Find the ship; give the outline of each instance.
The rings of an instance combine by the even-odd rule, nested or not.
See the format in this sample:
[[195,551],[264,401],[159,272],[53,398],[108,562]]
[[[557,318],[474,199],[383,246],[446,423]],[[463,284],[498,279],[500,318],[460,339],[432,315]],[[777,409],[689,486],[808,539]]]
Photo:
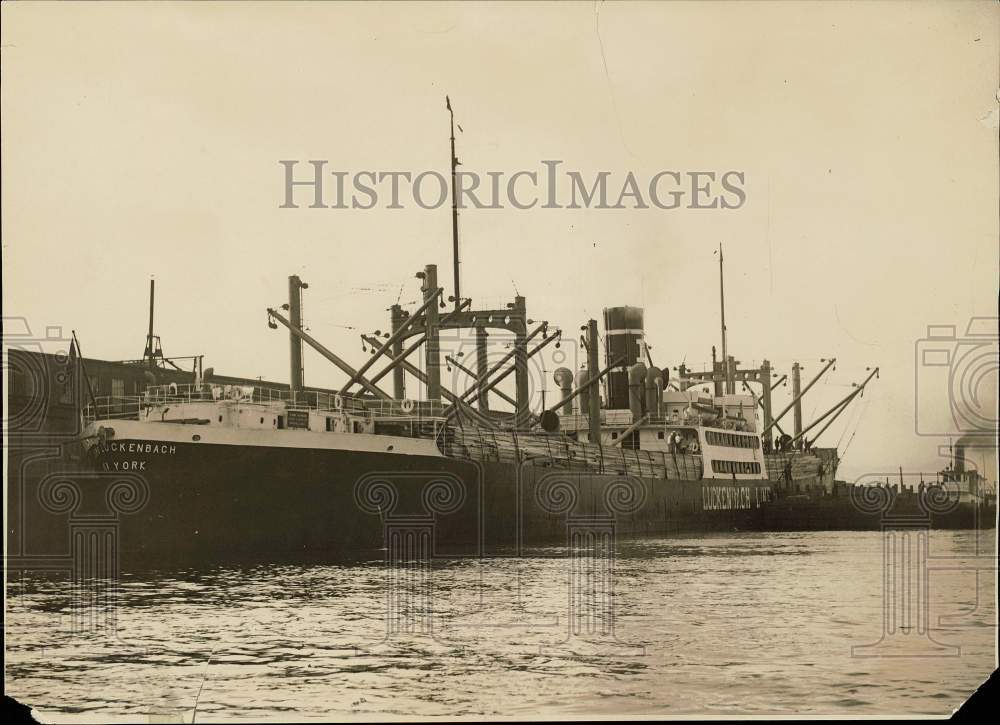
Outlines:
[[[82,409],[86,467],[105,488],[104,499],[128,514],[117,519],[117,546],[122,557],[156,561],[176,557],[251,557],[384,550],[390,539],[422,530],[420,546],[439,554],[484,556],[573,541],[581,530],[617,537],[642,537],[701,532],[878,528],[888,512],[925,512],[929,525],[963,527],[990,519],[987,501],[958,495],[957,474],[930,482],[911,495],[888,486],[847,486],[837,480],[838,450],[814,445],[797,422],[793,434],[772,434],[809,388],[793,380],[796,399],[778,415],[771,411],[772,370],[766,360],[760,368],[739,371],[731,357],[708,373],[693,373],[680,365],[677,379],[651,362],[641,307],[605,308],[603,337],[595,319],[582,326],[583,365],[576,372],[562,366],[552,373],[557,402],[532,410],[528,401],[529,361],[564,334],[543,324],[530,333],[524,297],[502,310],[470,310],[463,304],[440,316],[436,266],[428,264],[419,274],[425,303],[414,313],[392,308],[392,332],[368,339],[373,355],[357,369],[317,342],[300,324],[302,280],[290,278],[290,318],[269,307],[270,325],[283,324],[290,331],[292,384],[287,390],[215,382],[196,368],[190,383],[149,384],[140,395],[95,397]],[[440,382],[440,331],[465,325],[477,330],[491,326],[515,332],[514,348],[491,366],[483,352],[486,336],[475,333],[479,373],[465,392],[452,392]],[[351,378],[339,391],[303,391],[301,343],[308,343]],[[511,373],[515,376],[513,411],[490,410],[489,394]],[[51,512],[69,495],[55,476],[39,492]],[[412,372],[430,394],[424,399],[405,398],[402,372]],[[424,348],[424,370],[405,361],[420,345]],[[393,373],[394,394],[382,391],[377,382]],[[379,375],[367,375],[381,356],[387,363]],[[860,396],[876,370],[847,397]],[[739,379],[749,392],[731,392]]]
[[[189,381],[161,383],[159,372],[166,362],[153,331],[153,286],[150,291],[150,324],[143,360],[149,383],[132,395],[97,396],[90,388],[81,409],[81,465],[45,477],[24,504],[41,510],[47,523],[32,532],[41,540],[109,547],[124,560],[161,561],[175,557],[264,558],[294,553],[325,555],[399,547],[411,553],[489,556],[559,543],[704,532],[876,528],[894,511],[922,512],[930,526],[959,526],[991,518],[996,496],[962,499],[952,481],[934,480],[909,497],[886,486],[851,486],[837,480],[838,451],[815,442],[880,373],[876,367],[829,411],[803,426],[801,400],[836,361],[834,357],[803,387],[797,362],[791,369],[792,400],[780,413],[772,410],[772,392],[783,380],[765,358],[759,367],[743,368],[727,350],[722,246],[718,248],[722,355],[704,372],[655,366],[646,337],[643,308],[627,305],[603,309],[603,337],[596,319],[582,324],[575,369],[560,365],[551,373],[555,401],[538,400],[529,389],[539,382],[538,354],[568,341],[559,327],[529,319],[526,300],[518,294],[502,308],[477,308],[460,290],[454,136],[452,131],[453,293],[446,300],[435,263],[418,270],[421,304],[411,311],[392,304],[388,331],[361,336],[372,355],[357,368],[309,334],[302,321],[302,297],[309,284],[292,274],[287,304],[267,308],[268,327],[289,330],[290,383],[286,389],[216,380],[197,356]],[[307,389],[303,383],[303,345],[308,345],[348,377],[338,390]],[[462,370],[472,382],[464,391],[442,384],[442,368]],[[491,360],[489,336],[508,338],[510,351]],[[96,529],[82,512],[104,510],[108,529]],[[474,370],[463,366],[455,341],[475,355]],[[407,396],[407,375],[422,387],[423,396]],[[499,386],[513,374],[513,395]],[[788,433],[780,423],[791,412]],[[412,364],[419,349],[423,365]]]
[[[765,453],[751,395],[709,396],[696,389],[664,389],[662,372],[631,359],[640,354],[642,334],[635,321],[637,308],[611,308],[604,315],[613,326],[620,318],[628,327],[606,329],[607,353],[618,364],[600,372],[556,370],[554,377],[564,393],[559,403],[521,422],[471,410],[470,403],[384,398],[345,392],[305,395],[253,386],[215,385],[210,381],[147,387],[141,396],[103,399],[84,410],[86,454],[96,473],[131,476],[134,500],[146,503],[124,522],[122,541],[157,551],[237,553],[378,548],[391,521],[433,520],[437,543],[481,550],[552,542],[572,519],[606,518],[620,535],[761,528],[763,513],[782,487],[767,471],[795,468],[797,491],[819,486],[835,474],[835,462],[820,453]],[[609,397],[602,406],[596,382],[606,375]],[[569,390],[570,378],[582,381]]]
[[[780,411],[772,410],[771,394],[784,379],[764,359],[759,367],[742,369],[729,354],[703,372],[655,366],[646,339],[644,311],[632,305],[604,309],[602,336],[595,319],[582,325],[576,370],[562,364],[549,374],[550,397],[529,394],[540,368],[569,359],[564,331],[530,321],[523,296],[501,309],[474,310],[468,298],[443,315],[435,265],[418,272],[424,302],[413,312],[392,306],[389,332],[362,336],[373,354],[357,368],[315,340],[301,323],[303,281],[292,275],[286,309],[268,308],[270,326],[288,328],[291,384],[284,388],[216,375],[197,355],[190,373],[163,355],[153,328],[153,283],[150,287],[150,324],[143,359],[119,364],[146,380],[96,396],[74,338],[64,377],[80,390],[78,456],[68,456],[64,466],[23,480],[13,499],[20,513],[11,522],[31,551],[56,552],[98,546],[113,561],[160,564],[177,559],[247,559],[258,562],[288,555],[339,556],[399,547],[447,555],[500,555],[592,537],[652,537],[707,532],[878,529],[895,518],[931,527],[976,528],[993,526],[996,497],[985,479],[965,463],[962,445],[955,446],[952,463],[932,480],[910,487],[885,480],[857,486],[838,480],[839,450],[815,442],[878,373],[875,368],[827,413],[804,425],[800,419],[801,400],[835,362],[832,358],[803,386],[797,364],[791,370],[792,401]],[[337,390],[304,387],[302,355],[306,343],[341,370],[349,381]],[[489,357],[487,328],[514,334],[510,352]],[[463,391],[440,380],[449,366],[473,382]],[[463,366],[454,341],[467,339],[475,370]],[[441,335],[467,327],[472,335],[448,337],[452,354],[443,354]],[[421,384],[426,395],[407,397],[407,375]],[[499,386],[510,375],[515,379],[511,396]],[[423,366],[409,362],[419,349]],[[550,362],[535,365],[546,349]]]

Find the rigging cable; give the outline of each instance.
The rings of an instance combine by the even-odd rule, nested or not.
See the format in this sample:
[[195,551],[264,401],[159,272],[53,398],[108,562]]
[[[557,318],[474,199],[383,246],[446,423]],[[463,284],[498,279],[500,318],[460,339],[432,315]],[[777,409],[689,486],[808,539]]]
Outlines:
[[[847,443],[841,456],[841,461],[846,455],[847,451],[852,443],[857,432],[860,424],[861,416],[859,416],[856,427]],[[865,404],[862,409],[862,415],[867,409],[868,405],[868,401],[865,401]]]
[[854,405],[846,420],[846,424],[843,429],[837,444],[837,448],[839,449],[848,432],[853,430],[859,421],[859,416],[862,406],[860,405]]

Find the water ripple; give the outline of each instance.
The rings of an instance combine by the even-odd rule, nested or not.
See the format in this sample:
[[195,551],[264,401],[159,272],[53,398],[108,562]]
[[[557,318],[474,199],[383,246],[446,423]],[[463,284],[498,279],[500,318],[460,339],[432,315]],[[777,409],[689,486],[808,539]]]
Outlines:
[[[80,628],[68,583],[55,575],[26,576],[7,585],[6,689],[48,719],[153,719],[178,722],[198,719],[382,719],[447,717],[619,717],[668,716],[949,714],[984,680],[994,661],[995,575],[947,568],[931,572],[929,616],[937,643],[961,647],[961,657],[852,657],[852,646],[875,644],[882,635],[882,547],[879,533],[796,533],[727,535],[619,542],[612,588],[602,564],[568,559],[565,550],[549,547],[521,557],[435,561],[426,578],[396,571],[390,597],[389,573],[382,561],[152,571],[122,576],[113,627]],[[930,545],[935,556],[972,557],[978,542],[965,532],[933,532]],[[107,612],[86,612],[99,624]]]

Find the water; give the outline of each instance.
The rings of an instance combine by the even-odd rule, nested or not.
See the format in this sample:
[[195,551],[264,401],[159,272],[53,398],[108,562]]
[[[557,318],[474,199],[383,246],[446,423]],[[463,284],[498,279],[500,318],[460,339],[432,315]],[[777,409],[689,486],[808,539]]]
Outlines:
[[[445,716],[532,718],[678,716],[948,714],[960,705],[995,666],[995,533],[933,531],[930,535],[928,606],[930,638],[915,631],[888,637],[877,657],[851,647],[876,643],[883,635],[883,535],[879,532],[743,534],[621,542],[616,551],[613,595],[601,596],[603,561],[566,557],[566,549],[539,549],[521,558],[439,560],[425,573],[412,565],[394,571],[396,596],[387,598],[387,569],[381,561],[227,568],[125,576],[120,586],[116,629],[108,626],[111,610],[79,609],[67,580],[54,575],[18,578],[8,582],[5,689],[46,720],[172,722],[235,719],[387,719]],[[570,581],[585,595],[570,611]],[[386,620],[390,600],[399,617]]]

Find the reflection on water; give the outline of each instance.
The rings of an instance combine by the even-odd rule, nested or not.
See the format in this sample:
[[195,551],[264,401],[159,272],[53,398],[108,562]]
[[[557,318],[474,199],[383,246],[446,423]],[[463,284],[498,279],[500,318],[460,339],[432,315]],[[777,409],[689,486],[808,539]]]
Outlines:
[[[47,720],[217,721],[224,719],[368,719],[470,715],[519,717],[945,714],[957,707],[994,668],[995,558],[977,557],[976,533],[931,531],[927,608],[931,631],[897,630],[891,638],[898,656],[852,656],[852,648],[883,640],[883,535],[876,532],[738,534],[619,542],[614,559],[614,577],[605,558],[567,557],[565,548],[534,549],[529,556],[434,560],[429,568],[414,561],[387,568],[382,561],[149,572],[123,577],[116,610],[82,627],[66,580],[54,577],[24,577],[7,582],[6,692],[31,705]],[[993,552],[994,531],[979,534],[978,552]],[[929,640],[954,656],[923,657]],[[116,621],[114,635],[99,622]]]

